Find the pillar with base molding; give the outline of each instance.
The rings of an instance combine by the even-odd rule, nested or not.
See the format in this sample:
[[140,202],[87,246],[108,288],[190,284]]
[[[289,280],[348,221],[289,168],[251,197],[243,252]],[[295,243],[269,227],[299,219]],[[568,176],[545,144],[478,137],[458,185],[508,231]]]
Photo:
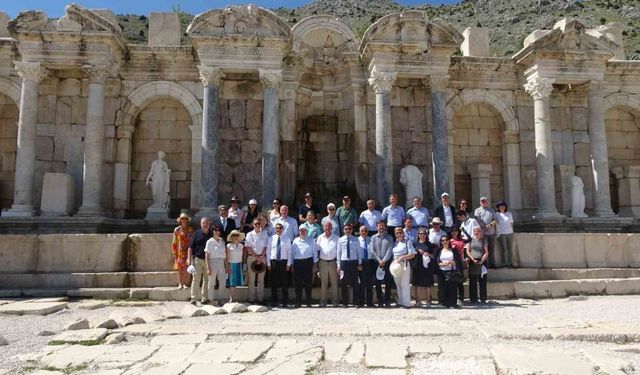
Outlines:
[[262,157],[262,201],[265,205],[272,201],[277,197],[279,187],[278,183],[279,179],[280,131],[280,121],[279,88],[282,81],[282,72],[279,70],[261,70],[259,72],[259,77],[264,89],[263,94],[263,134]]
[[109,73],[105,65],[88,65],[83,67],[89,78],[88,92],[89,92],[87,108],[87,120],[85,132],[84,153],[84,163],[83,184],[82,203],[77,214],[80,216],[103,216],[103,211],[101,203],[102,189],[102,178],[104,155],[104,87],[106,79]]
[[471,177],[472,187],[472,202],[480,202],[480,197],[487,197],[489,203],[492,203],[491,196],[491,186],[490,179],[492,171],[492,164],[475,164],[477,165],[468,166],[468,171]]
[[21,97],[20,101],[15,169],[14,200],[10,209],[3,213],[3,216],[24,217],[30,217],[34,215],[33,200],[33,185],[35,166],[35,151],[38,92],[39,83],[47,76],[47,70],[40,63],[28,62],[15,62],[15,67],[22,80]]
[[590,147],[590,154],[593,178],[593,190],[594,216],[601,217],[614,217],[615,215],[611,207],[611,201],[609,181],[609,171],[608,154],[603,106],[602,87],[602,83],[598,81],[591,81],[588,85],[588,120]]
[[554,169],[553,148],[551,132],[550,109],[549,100],[552,89],[553,80],[548,78],[532,77],[524,86],[525,91],[534,99],[534,128],[536,155],[536,171],[538,202],[538,209],[535,215],[535,219],[552,219],[561,217],[556,208],[555,197],[555,186]]
[[376,196],[379,204],[384,206],[389,196],[393,191],[393,166],[391,116],[391,91],[396,78],[396,72],[382,72],[374,69],[371,74],[368,80],[369,84],[373,87],[375,93],[376,99],[375,148],[376,152]]
[[451,194],[449,159],[449,141],[448,126],[446,112],[446,89],[448,82],[448,76],[442,75],[430,76],[431,98],[431,123],[432,145],[433,174],[434,182],[434,202],[438,202],[442,193],[446,192]]
[[202,194],[202,198],[200,210],[197,216],[211,216],[218,212],[217,208],[219,200],[218,194],[219,174],[219,159],[218,155],[219,143],[218,145],[220,124],[219,85],[224,74],[220,68],[204,65],[198,65],[200,76],[204,88],[203,99],[202,147],[201,177]]
[[618,215],[622,217],[631,217],[640,218],[640,165],[632,165],[634,166],[618,167],[613,169],[613,172],[618,180],[618,190],[619,208]]

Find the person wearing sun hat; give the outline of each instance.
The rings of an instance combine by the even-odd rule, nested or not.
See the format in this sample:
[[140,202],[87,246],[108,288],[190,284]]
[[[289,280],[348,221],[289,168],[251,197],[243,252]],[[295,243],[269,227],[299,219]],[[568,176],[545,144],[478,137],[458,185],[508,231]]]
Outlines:
[[243,262],[244,245],[240,242],[245,239],[245,235],[240,231],[235,229],[227,236],[226,256],[227,262],[227,272],[228,276],[227,283],[229,287],[230,295],[229,302],[234,302],[235,298],[235,291],[236,287],[244,285]]
[[186,288],[190,282],[190,276],[187,271],[188,263],[187,261],[188,257],[188,246],[194,231],[194,229],[190,224],[191,218],[186,213],[182,213],[177,219],[179,226],[176,227],[173,232],[172,249],[172,253],[174,260],[173,270],[178,271],[179,284],[178,288],[181,289]]

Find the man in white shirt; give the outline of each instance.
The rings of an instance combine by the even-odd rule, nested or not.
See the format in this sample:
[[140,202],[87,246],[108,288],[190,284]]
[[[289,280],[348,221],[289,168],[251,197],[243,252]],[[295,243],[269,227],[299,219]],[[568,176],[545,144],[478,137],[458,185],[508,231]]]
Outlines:
[[474,226],[480,226],[478,222],[474,219],[468,216],[465,210],[459,210],[457,213],[457,218],[460,223],[461,233],[461,237],[465,243],[471,242],[472,236]]
[[362,212],[359,217],[359,224],[366,227],[368,232],[368,236],[371,236],[377,233],[377,224],[382,218],[381,212],[375,209],[375,201],[370,199],[366,202],[367,206],[367,210]]
[[327,290],[330,282],[332,291],[332,302],[335,307],[338,303],[338,281],[337,264],[336,260],[337,256],[337,248],[339,237],[333,233],[332,223],[330,221],[323,223],[323,234],[317,237],[316,243],[319,253],[319,260],[318,265],[321,282],[321,295],[320,306],[323,307],[327,305]]
[[282,205],[280,208],[280,216],[275,222],[276,224],[280,223],[283,227],[283,236],[288,238],[291,243],[299,234],[298,229],[298,225],[297,221],[293,218],[288,216],[289,211],[288,206]]
[[278,287],[282,292],[282,306],[287,308],[288,302],[288,282],[290,269],[287,265],[291,249],[291,241],[283,235],[284,228],[281,223],[276,223],[275,228],[276,234],[270,237],[267,246],[267,267],[270,271],[272,299],[272,306],[277,306],[278,302]]
[[[252,270],[253,261],[266,266],[266,259],[267,247],[269,240],[268,234],[263,230],[261,221],[258,217],[253,220],[254,229],[246,235],[245,246],[247,250],[247,262],[248,268],[247,272],[248,282],[248,300],[251,304],[256,301],[262,303],[264,299],[264,279],[265,273],[264,271],[257,273]],[[257,291],[256,288],[256,281],[257,283]]]

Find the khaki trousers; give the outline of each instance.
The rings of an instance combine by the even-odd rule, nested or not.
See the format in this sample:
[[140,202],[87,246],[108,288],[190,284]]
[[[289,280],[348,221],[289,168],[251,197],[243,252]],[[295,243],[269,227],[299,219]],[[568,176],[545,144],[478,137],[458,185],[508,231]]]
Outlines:
[[332,297],[332,301],[334,305],[338,305],[338,281],[337,264],[336,260],[328,261],[320,259],[318,263],[319,263],[319,270],[321,282],[321,299],[320,304],[327,304],[327,290],[330,282],[331,283]]
[[[253,301],[264,302],[264,284],[265,272],[256,273],[251,270],[251,265],[257,258],[252,256],[248,256],[247,261],[247,267],[248,289],[248,300]],[[257,279],[257,287],[255,286]]]
[[194,257],[194,266],[197,272],[193,276],[193,280],[191,286],[191,301],[193,302],[199,299],[203,302],[207,301],[208,289],[208,275],[206,271],[206,267],[205,260],[200,258]]
[[208,278],[208,297],[210,301],[215,301],[215,284],[217,279],[219,286],[219,290],[223,292],[226,284],[227,277],[225,265],[224,258],[215,258],[210,260],[210,264],[211,274]]

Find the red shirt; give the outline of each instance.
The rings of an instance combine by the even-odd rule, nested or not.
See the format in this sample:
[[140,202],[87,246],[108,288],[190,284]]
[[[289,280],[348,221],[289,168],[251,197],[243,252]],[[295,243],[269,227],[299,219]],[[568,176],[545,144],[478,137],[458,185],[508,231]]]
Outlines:
[[459,254],[462,260],[463,258],[464,260],[465,245],[463,240],[461,239],[455,240],[457,239],[452,239],[451,238],[450,243],[451,248],[456,250]]

